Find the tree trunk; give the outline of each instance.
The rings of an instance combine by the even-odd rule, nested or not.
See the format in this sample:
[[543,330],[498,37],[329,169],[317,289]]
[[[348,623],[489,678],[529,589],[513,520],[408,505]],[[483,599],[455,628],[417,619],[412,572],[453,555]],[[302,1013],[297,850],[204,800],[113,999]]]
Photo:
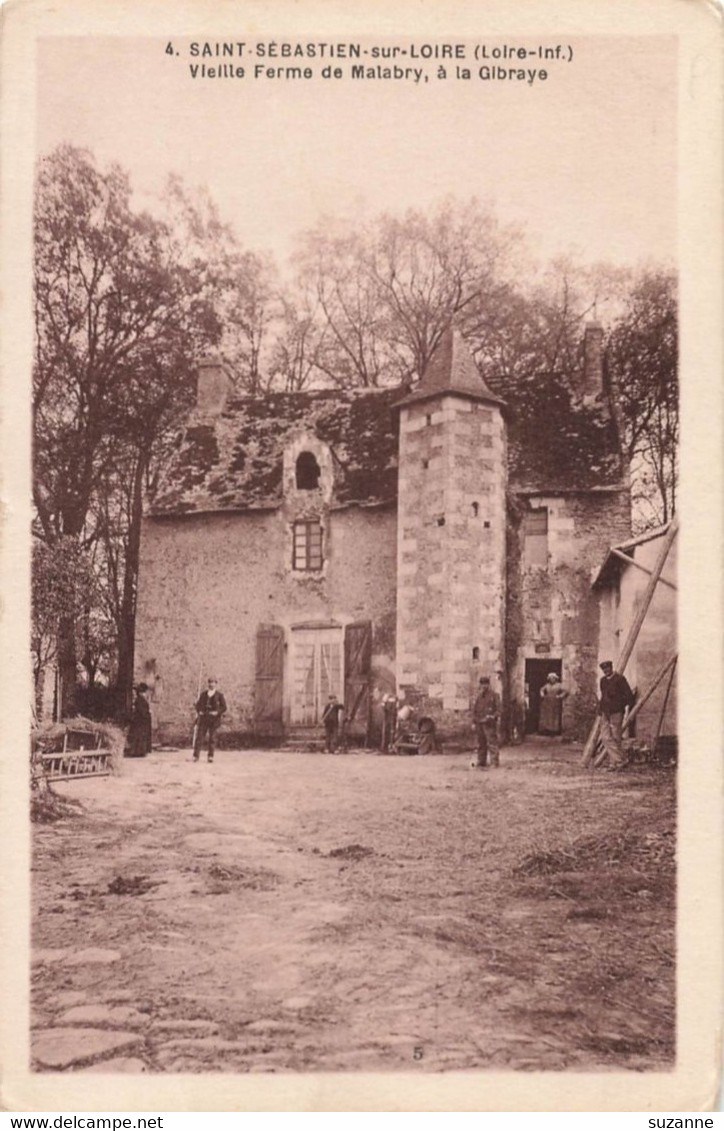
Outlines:
[[[73,616],[60,617],[58,628],[58,668],[60,680],[60,701],[58,705],[59,719],[69,718],[78,714],[78,705],[77,694],[78,686],[76,632],[77,628],[77,618]],[[85,514],[75,507],[70,507],[63,512],[62,521],[63,534],[79,539],[83,526]]]
[[59,707],[59,715],[61,719],[72,717],[78,713],[77,700],[77,659],[75,635],[76,624],[74,617],[62,617],[59,623],[58,634],[58,663],[61,686],[61,699]]
[[46,669],[46,665],[40,660],[34,667],[33,673],[34,687],[34,697],[35,715],[37,723],[43,723],[43,695]]
[[118,710],[123,713],[131,707],[135,656],[135,618],[142,515],[143,511],[143,487],[148,464],[148,455],[143,452],[138,455],[133,475],[129,528],[124,567],[124,577],[118,633],[118,669],[116,689]]

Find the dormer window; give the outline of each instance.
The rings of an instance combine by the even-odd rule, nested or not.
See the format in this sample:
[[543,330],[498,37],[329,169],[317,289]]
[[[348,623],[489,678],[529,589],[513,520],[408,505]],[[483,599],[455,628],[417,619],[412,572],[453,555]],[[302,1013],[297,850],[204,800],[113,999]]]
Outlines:
[[304,451],[297,458],[295,471],[296,473],[296,486],[298,490],[314,490],[318,488],[321,471],[316,458],[312,452]]

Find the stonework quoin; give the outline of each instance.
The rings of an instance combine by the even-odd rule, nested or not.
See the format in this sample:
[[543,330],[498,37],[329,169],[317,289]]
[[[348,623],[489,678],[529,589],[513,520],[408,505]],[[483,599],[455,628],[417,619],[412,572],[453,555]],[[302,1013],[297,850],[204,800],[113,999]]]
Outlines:
[[470,709],[471,669],[494,676],[504,669],[505,577],[505,505],[507,481],[506,437],[501,402],[485,387],[461,338],[451,332],[440,350],[441,362],[424,375],[419,387],[401,404],[398,506],[398,604],[397,635],[399,683],[414,688],[416,697],[431,711],[466,712]]

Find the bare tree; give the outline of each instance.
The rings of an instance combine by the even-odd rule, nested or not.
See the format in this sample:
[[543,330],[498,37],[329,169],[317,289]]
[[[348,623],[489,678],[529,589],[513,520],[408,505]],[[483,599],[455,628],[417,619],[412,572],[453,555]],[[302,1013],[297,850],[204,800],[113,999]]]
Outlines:
[[620,307],[630,281],[626,272],[601,264],[585,267],[564,256],[541,266],[521,255],[518,260],[516,279],[471,304],[464,321],[464,329],[485,378],[503,393],[506,388],[515,388],[517,382],[541,373],[558,374],[563,380],[579,371],[582,359],[582,344],[585,325],[591,318],[607,323]]
[[659,268],[647,268],[635,278],[623,312],[615,322],[608,339],[608,362],[619,391],[625,433],[626,453],[631,462],[633,498],[641,527],[651,526],[667,522],[676,511],[679,431],[678,332],[676,278],[672,271]]
[[481,309],[505,293],[510,282],[509,271],[520,236],[514,228],[501,226],[490,212],[473,199],[463,205],[446,199],[428,214],[410,210],[401,217],[383,215],[378,222],[373,245],[367,256],[367,268],[374,283],[385,313],[385,334],[407,377],[417,377],[423,373],[446,328],[454,321],[463,324],[471,308]]
[[344,387],[354,386],[374,387],[390,379],[394,372],[394,357],[384,332],[386,312],[377,287],[369,269],[369,236],[367,232],[343,229],[325,220],[317,228],[303,235],[294,261],[297,271],[298,306],[314,313],[317,326],[315,357],[315,368],[322,383]]
[[384,214],[366,226],[338,225],[328,219],[302,237],[296,257],[298,304],[313,312],[313,318],[324,338],[314,357],[320,379],[334,385],[371,387],[417,378],[426,366],[446,327],[454,320],[462,322],[468,310],[505,291],[506,273],[520,236],[513,228],[504,228],[474,199],[463,206],[447,199],[428,214],[411,209],[400,217]]
[[288,294],[281,296],[281,312],[280,321],[270,360],[270,384],[287,392],[300,390],[319,382],[325,351],[325,326],[315,299],[302,293],[293,298]]
[[235,373],[239,388],[253,395],[266,391],[270,379],[271,357],[274,346],[274,334],[282,314],[282,307],[276,270],[270,258],[234,249],[226,258],[225,265],[224,290],[218,308],[223,327],[221,350]]

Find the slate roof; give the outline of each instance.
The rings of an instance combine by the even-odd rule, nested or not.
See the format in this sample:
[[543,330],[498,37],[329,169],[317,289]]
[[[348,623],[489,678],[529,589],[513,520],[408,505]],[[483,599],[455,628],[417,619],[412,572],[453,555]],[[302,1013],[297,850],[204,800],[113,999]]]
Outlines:
[[394,406],[404,391],[398,386],[366,392],[332,389],[231,399],[222,414],[213,421],[191,418],[150,507],[151,515],[227,510],[244,511],[276,508],[282,501],[282,476],[283,454],[288,438],[302,428],[312,431],[331,448],[335,463],[334,506],[357,504],[372,506],[394,503],[397,493],[397,421]]
[[511,487],[521,493],[559,493],[600,490],[622,486],[624,471],[617,423],[605,392],[593,401],[577,399],[565,374],[545,373],[518,380],[513,387],[505,382],[489,381],[505,398],[508,409],[506,413],[509,454],[509,477]]
[[150,514],[159,516],[212,511],[250,511],[276,508],[282,501],[282,455],[289,437],[302,428],[313,432],[331,448],[335,463],[334,506],[394,504],[397,494],[398,421],[400,406],[447,392],[502,406],[507,424],[510,488],[523,493],[556,493],[612,489],[622,485],[622,465],[616,423],[604,394],[597,400],[578,401],[565,378],[557,374],[539,374],[515,382],[490,379],[490,389],[483,381],[462,340],[448,334],[418,387],[400,386],[369,391],[320,390],[231,399],[216,420],[192,416],[150,506]]
[[450,328],[443,336],[431,359],[418,386],[401,401],[401,405],[406,405],[427,400],[445,393],[454,393],[477,401],[503,405],[504,401],[489,389],[478,370],[470,351],[458,330]]

